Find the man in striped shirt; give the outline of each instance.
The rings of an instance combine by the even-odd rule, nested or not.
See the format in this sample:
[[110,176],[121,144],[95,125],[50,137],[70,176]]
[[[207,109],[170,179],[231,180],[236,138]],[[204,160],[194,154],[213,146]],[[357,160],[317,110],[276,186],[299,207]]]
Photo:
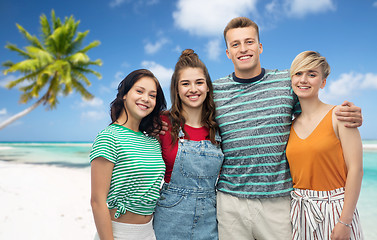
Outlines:
[[[258,26],[252,21],[244,16],[230,20],[224,31],[224,37],[227,45],[226,54],[233,61],[235,72],[214,82],[214,90],[217,115],[216,119],[220,128],[222,140],[222,146],[225,157],[218,183],[217,212],[220,240],[239,239],[291,239],[291,227],[289,214],[290,204],[289,194],[292,189],[292,182],[285,154],[285,149],[289,134],[293,114],[299,110],[298,101],[291,88],[291,82],[288,71],[268,70],[261,68],[259,55],[264,51],[259,39],[259,33]],[[338,119],[349,121],[352,127],[359,127],[362,121],[360,108],[350,103],[345,103],[351,105],[344,117]]]

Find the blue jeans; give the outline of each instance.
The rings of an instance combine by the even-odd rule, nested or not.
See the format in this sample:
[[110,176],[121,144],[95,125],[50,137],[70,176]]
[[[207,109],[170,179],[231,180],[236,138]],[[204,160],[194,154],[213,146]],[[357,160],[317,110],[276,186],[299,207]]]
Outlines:
[[217,223],[216,216],[216,194],[215,187],[217,179],[223,160],[223,154],[219,146],[214,145],[209,141],[192,141],[179,139],[178,144],[178,150],[174,165],[170,182],[164,184],[161,190],[161,197],[157,202],[157,206],[154,215],[154,228],[157,240],[167,239],[172,240],[192,239],[199,240],[214,240],[218,239]]

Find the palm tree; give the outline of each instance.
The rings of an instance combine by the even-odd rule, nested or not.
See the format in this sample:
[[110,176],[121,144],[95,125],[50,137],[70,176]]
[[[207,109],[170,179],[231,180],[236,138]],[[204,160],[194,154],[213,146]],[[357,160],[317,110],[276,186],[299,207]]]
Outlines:
[[[91,83],[85,75],[91,73],[101,79],[101,74],[89,68],[93,65],[101,66],[103,62],[99,59],[91,61],[86,53],[91,49],[99,45],[100,41],[94,41],[80,50],[83,40],[90,31],[80,32],[76,32],[80,21],[75,21],[74,16],[65,17],[64,23],[58,18],[56,18],[54,10],[51,10],[51,27],[47,18],[43,13],[40,17],[41,31],[41,42],[37,37],[30,34],[21,26],[17,24],[18,29],[30,44],[25,50],[19,49],[16,45],[9,43],[5,46],[8,49],[16,52],[26,60],[15,63],[8,61],[4,62],[3,66],[7,68],[4,73],[18,72],[22,74],[22,77],[8,83],[6,87],[9,89],[21,84],[19,88],[23,93],[20,97],[20,103],[26,103],[33,99],[38,99],[32,106],[17,114],[0,124],[0,129],[20,118],[26,115],[41,104],[46,105],[46,109],[54,109],[58,103],[57,97],[60,95],[66,96],[74,90],[80,94],[83,98],[88,100],[93,98],[93,95],[86,90],[84,84],[89,87]],[[41,90],[44,93],[40,94]]]

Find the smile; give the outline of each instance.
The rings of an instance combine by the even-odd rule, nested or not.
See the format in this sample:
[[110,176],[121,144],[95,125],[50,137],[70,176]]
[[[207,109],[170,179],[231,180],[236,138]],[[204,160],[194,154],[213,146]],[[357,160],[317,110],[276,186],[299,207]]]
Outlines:
[[143,104],[137,104],[138,107],[143,110],[147,110],[149,107]]
[[199,95],[191,95],[187,97],[191,100],[197,100],[199,97]]
[[239,60],[246,60],[251,58],[253,56],[250,55],[246,55],[248,56],[243,56],[239,57]]

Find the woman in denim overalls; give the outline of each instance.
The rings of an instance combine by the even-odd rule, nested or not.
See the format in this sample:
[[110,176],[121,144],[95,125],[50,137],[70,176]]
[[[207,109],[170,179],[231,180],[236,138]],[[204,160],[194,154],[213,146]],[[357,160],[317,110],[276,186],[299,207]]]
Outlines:
[[221,140],[217,132],[218,128],[214,118],[215,114],[215,106],[213,100],[212,84],[207,69],[191,48],[183,51],[176,65],[171,84],[171,93],[172,107],[168,114],[162,116],[162,120],[168,123],[169,129],[165,135],[161,135],[162,154],[167,167],[164,184],[161,191],[161,196],[158,201],[154,216],[154,228],[157,240],[164,239],[182,239],[209,240],[218,239],[216,215],[216,197],[215,186],[223,160],[223,154],[220,148]]

